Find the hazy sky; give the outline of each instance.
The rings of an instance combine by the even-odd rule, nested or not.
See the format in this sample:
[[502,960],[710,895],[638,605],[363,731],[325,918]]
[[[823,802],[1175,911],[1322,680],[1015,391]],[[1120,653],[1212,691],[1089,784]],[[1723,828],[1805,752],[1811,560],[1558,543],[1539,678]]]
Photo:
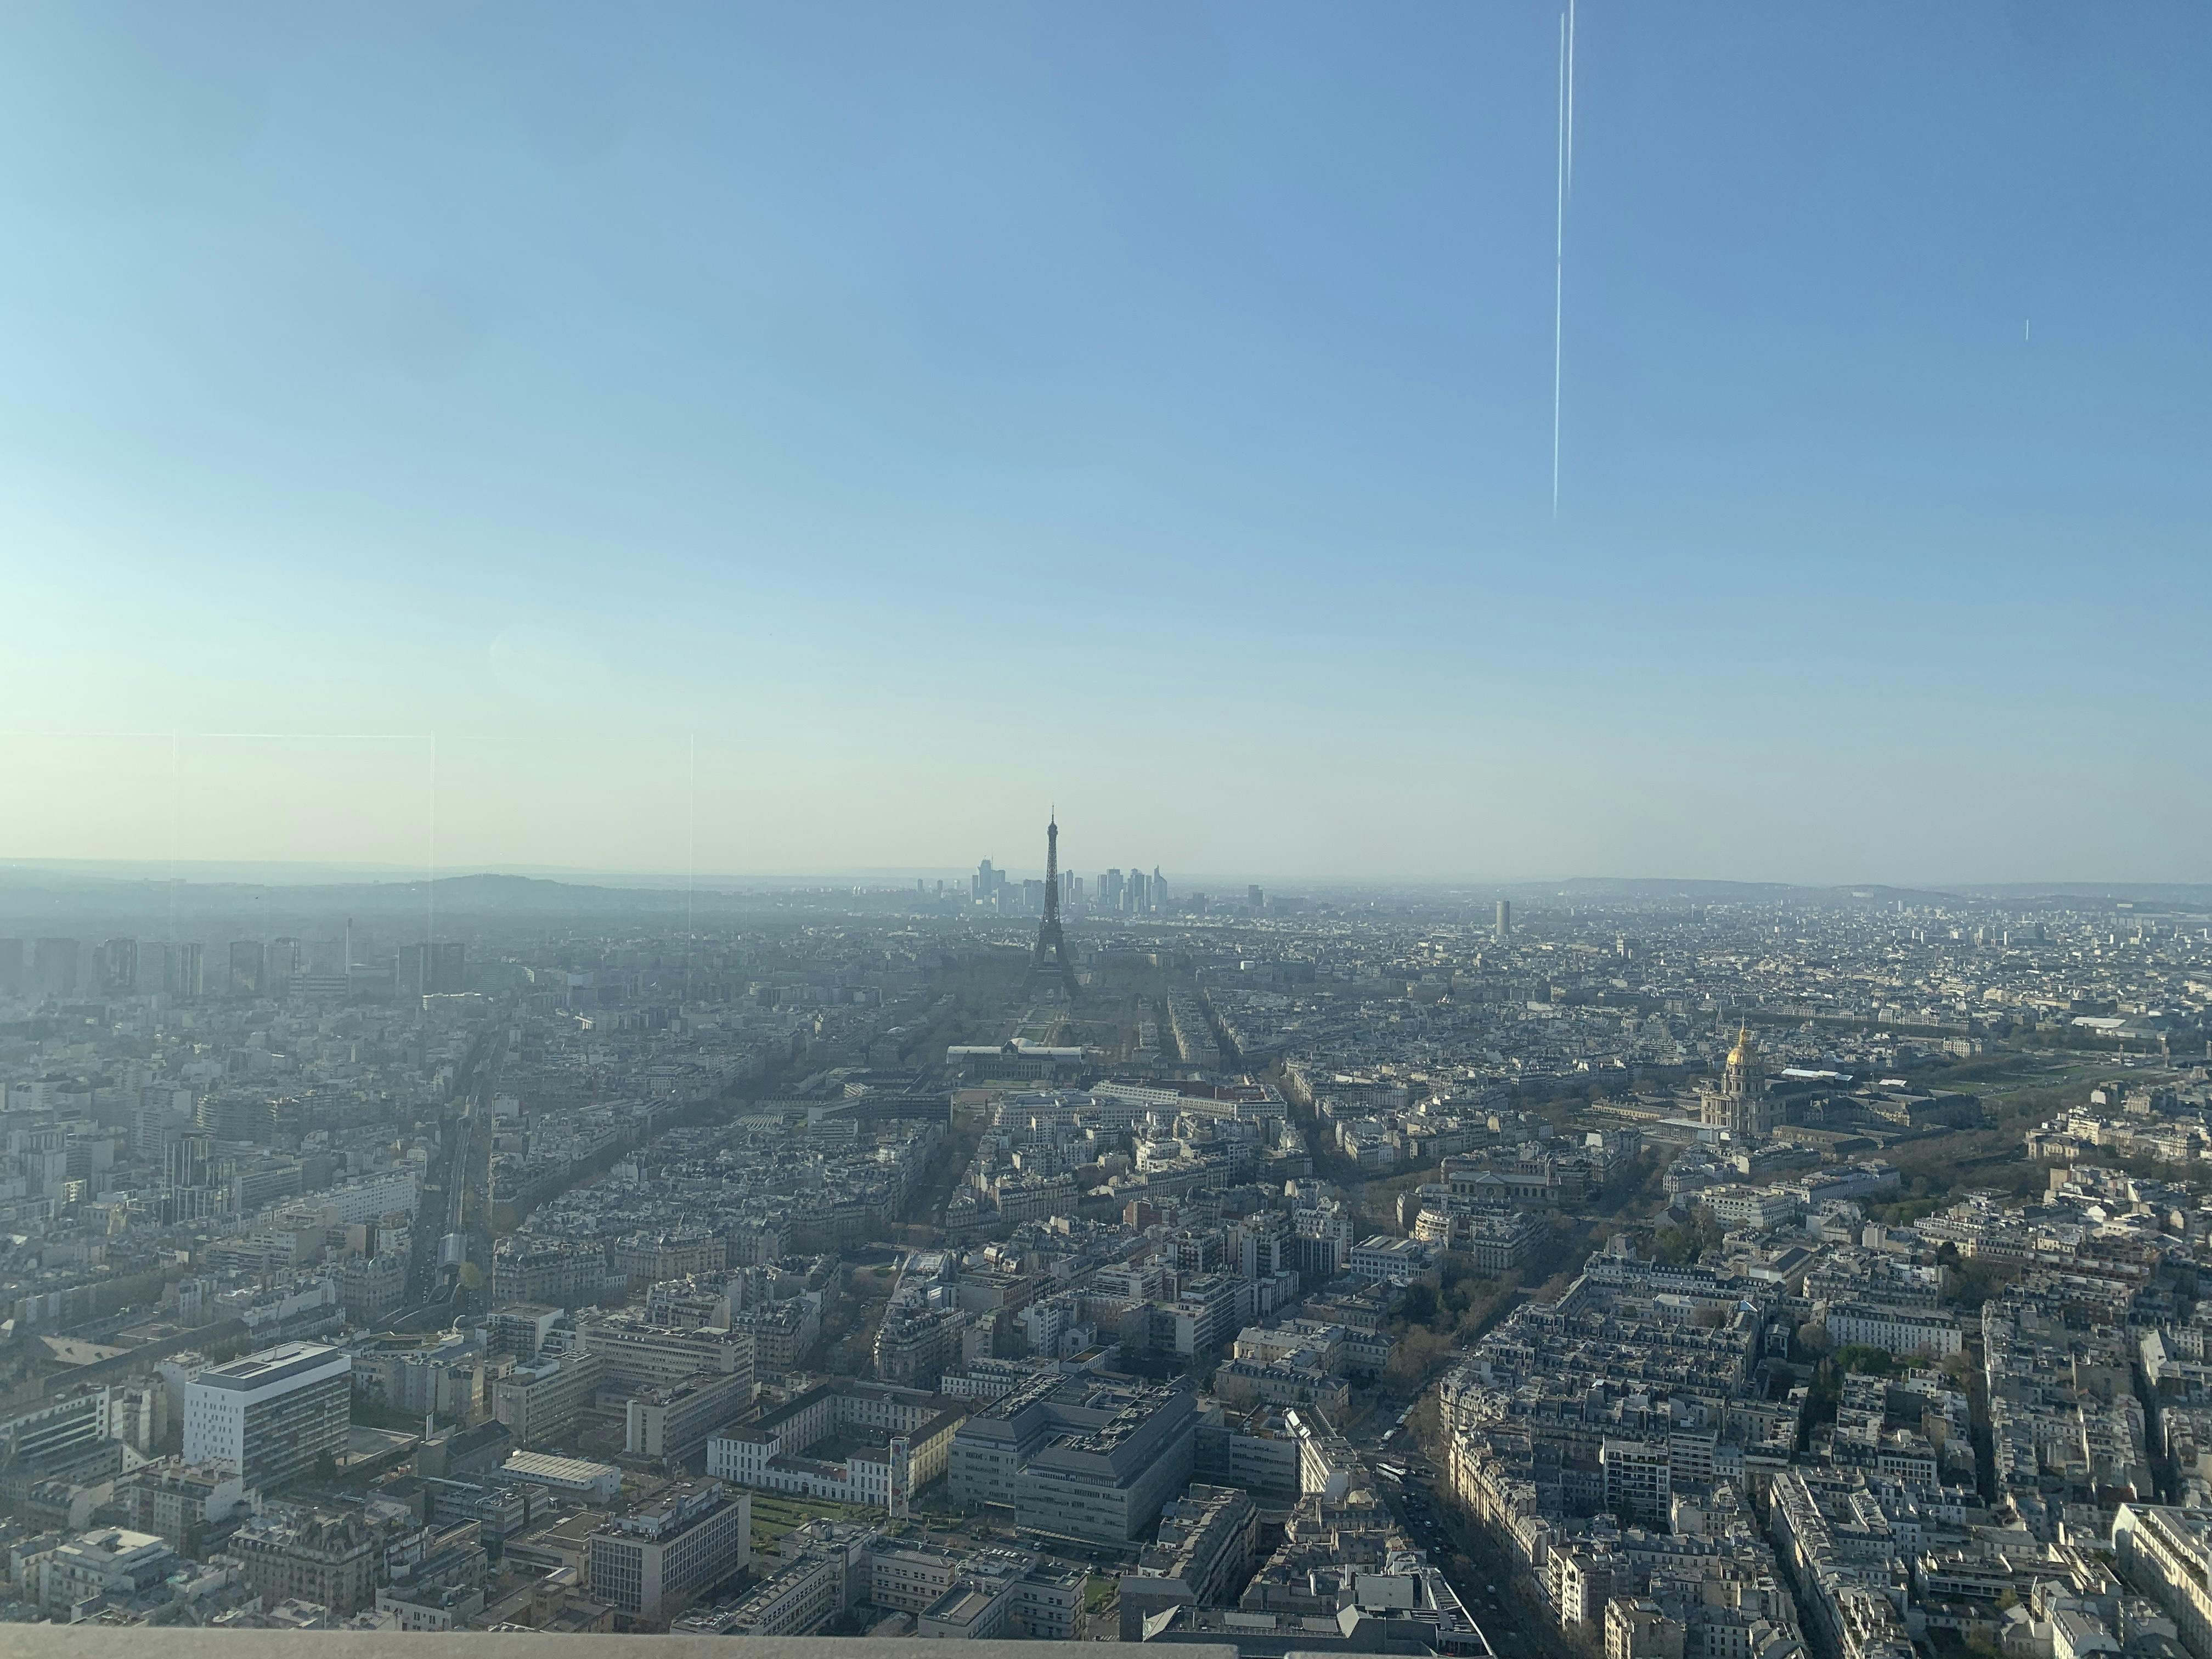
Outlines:
[[1567,232],[1562,513],[1550,514],[1556,8],[1547,5],[10,5],[0,26],[0,855],[350,860],[760,871],[1040,860],[1036,828],[1056,800],[1071,863],[1254,875],[1635,874],[1864,880],[2212,878],[2205,678],[2212,385],[2212,15],[2200,5],[1581,5],[1574,195]]

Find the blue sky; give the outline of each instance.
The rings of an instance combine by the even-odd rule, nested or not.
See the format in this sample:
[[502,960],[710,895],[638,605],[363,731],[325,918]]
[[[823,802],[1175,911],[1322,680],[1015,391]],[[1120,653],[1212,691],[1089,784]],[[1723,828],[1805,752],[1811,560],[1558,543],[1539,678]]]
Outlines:
[[1561,513],[1550,508],[1556,7],[16,7],[0,31],[0,559],[9,594],[0,855],[317,859],[779,871],[1030,861],[1041,806],[1057,800],[1078,866],[1136,861],[1225,876],[1643,874],[1866,880],[2212,878],[2201,674],[2207,593],[2211,14],[2178,6],[1642,7],[1593,0],[1577,11],[1576,183],[1567,227]]

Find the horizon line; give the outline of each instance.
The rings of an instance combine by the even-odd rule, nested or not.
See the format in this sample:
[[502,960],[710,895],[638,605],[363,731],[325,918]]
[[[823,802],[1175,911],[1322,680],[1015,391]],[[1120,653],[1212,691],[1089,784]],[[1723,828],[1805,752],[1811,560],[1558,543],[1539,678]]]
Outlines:
[[[138,884],[184,880],[183,872],[234,872],[225,884],[254,884],[246,872],[270,872],[258,885],[301,885],[344,878],[351,884],[448,884],[487,877],[505,877],[575,885],[641,883],[658,888],[689,886],[696,890],[732,882],[817,883],[883,882],[965,878],[972,867],[914,865],[699,872],[549,864],[483,865],[437,870],[370,860],[236,859],[178,860],[0,856],[0,871],[90,876],[103,873]],[[2202,888],[2212,891],[2212,880],[2154,878],[1983,878],[1935,882],[1867,878],[1825,880],[1765,877],[1662,874],[1380,874],[1297,872],[1260,875],[1204,872],[1170,880],[1170,890],[1205,891],[1214,883],[1262,885],[1282,881],[1335,887],[1525,889],[1598,884],[1768,888],[1784,890],[1952,893],[1984,890],[2051,889],[2081,893],[2098,889]]]

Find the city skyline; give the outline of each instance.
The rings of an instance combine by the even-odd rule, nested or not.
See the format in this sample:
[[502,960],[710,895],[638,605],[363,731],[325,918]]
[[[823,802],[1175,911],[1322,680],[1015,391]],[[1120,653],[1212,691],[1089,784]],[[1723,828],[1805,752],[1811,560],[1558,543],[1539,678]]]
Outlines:
[[[975,865],[830,866],[780,870],[659,870],[489,863],[429,872],[401,865],[300,860],[72,859],[0,857],[0,893],[80,878],[91,884],[158,890],[173,880],[179,888],[206,890],[229,886],[420,888],[432,880],[442,887],[495,878],[544,884],[656,892],[739,893],[749,888],[827,888],[850,882],[884,894],[902,890],[917,880],[963,888],[975,874]],[[1957,878],[1911,882],[1873,878],[1768,878],[1582,871],[1447,873],[1381,878],[1349,872],[1254,869],[1173,871],[1173,885],[1230,893],[1231,885],[1287,882],[1327,890],[1505,892],[1540,900],[1551,888],[1559,898],[1614,896],[1644,890],[1787,896],[1819,895],[1972,900],[2042,894],[2084,897],[2212,895],[2212,881],[2124,879],[2062,874],[2039,879]],[[985,860],[1013,882],[1039,882],[1044,867]],[[1099,872],[1087,867],[1061,872],[1090,884]]]
[[[1260,1659],[1357,1618],[1389,1650],[1483,1659],[1605,1629],[1615,1659],[1720,1650],[1798,1659],[1839,1621],[1874,1633],[1849,1659],[1922,1659],[1901,1622],[1922,1614],[1999,1619],[2014,1563],[2077,1603],[2057,1615],[2129,1659],[2181,1659],[2175,1643],[2119,1644],[2191,1593],[2128,1540],[2146,1527],[2191,1560],[2210,1550],[2194,1246],[2212,1233],[2199,1168],[2212,1141],[2212,898],[1773,905],[1755,895],[1586,890],[1580,901],[1232,890],[1211,908],[1133,884],[1111,924],[1055,931],[1051,885],[981,861],[964,883],[885,904],[819,889],[745,908],[529,883],[552,906],[422,903],[422,883],[246,891],[117,884],[100,918],[48,901],[0,928],[0,1220],[19,1389],[0,1413],[15,1617],[133,1627],[882,1634],[1221,1639]],[[1868,1562],[1893,1563],[1907,1601],[1859,1597]]]
[[925,1639],[1280,1659],[2212,1659],[2212,768],[2199,688],[2212,593],[2212,9],[2177,0],[1873,0],[1826,8],[1586,0],[684,6],[21,0],[0,13],[0,1614],[26,1656],[96,1641],[120,1659],[403,1648],[662,1637],[874,1656]]

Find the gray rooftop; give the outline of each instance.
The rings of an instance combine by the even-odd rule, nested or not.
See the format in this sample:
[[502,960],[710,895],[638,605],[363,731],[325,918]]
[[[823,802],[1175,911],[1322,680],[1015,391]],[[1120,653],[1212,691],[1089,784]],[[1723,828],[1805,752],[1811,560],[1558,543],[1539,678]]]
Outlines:
[[289,1344],[202,1370],[191,1380],[199,1384],[240,1391],[253,1390],[307,1374],[327,1364],[331,1359],[346,1358],[342,1350],[320,1345],[298,1343]]

